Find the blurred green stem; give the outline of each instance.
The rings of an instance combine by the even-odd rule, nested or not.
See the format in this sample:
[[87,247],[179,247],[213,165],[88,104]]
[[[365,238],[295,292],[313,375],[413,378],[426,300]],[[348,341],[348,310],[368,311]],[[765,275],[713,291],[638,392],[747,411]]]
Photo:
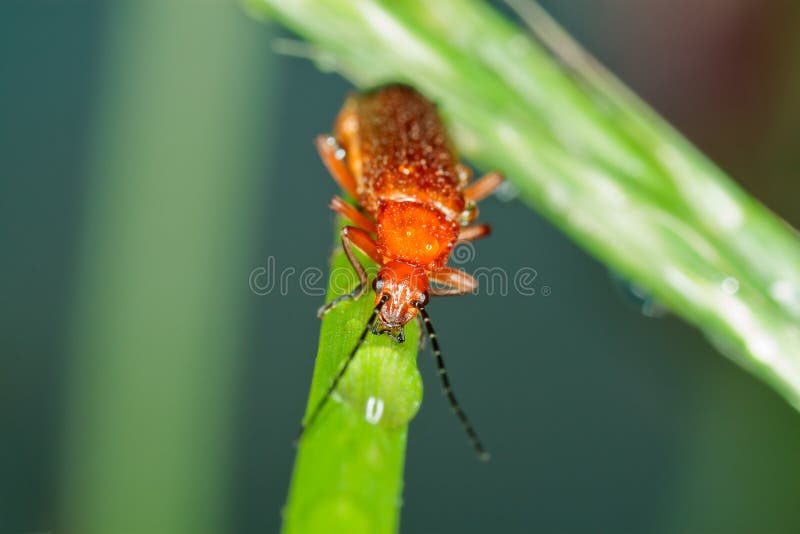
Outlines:
[[264,32],[225,3],[196,5],[188,15],[185,3],[143,1],[116,4],[109,11],[108,36],[91,163],[73,340],[74,366],[69,403],[62,509],[67,532],[86,534],[130,533],[213,534],[229,530],[230,425],[234,398],[232,383],[240,359],[244,304],[248,294],[248,256],[254,238],[255,192],[265,157],[256,117],[270,99],[262,84],[268,52],[263,49]]
[[[639,99],[592,60],[534,4],[521,0],[512,2],[536,33],[536,40],[483,2],[466,0],[411,0],[399,2],[372,0],[244,0],[251,12],[274,17],[311,42],[308,52],[321,68],[337,70],[363,88],[395,80],[413,84],[442,106],[461,151],[482,166],[502,170],[520,191],[522,200],[539,211],[605,264],[648,290],[674,312],[701,329],[717,347],[781,394],[796,408],[800,408],[800,245],[797,233],[739,187]],[[296,477],[291,498],[304,497]]]
[[501,169],[520,190],[522,200],[538,210],[602,262],[650,291],[677,314],[699,327],[718,348],[770,385],[798,409],[800,402],[800,239],[790,227],[747,194],[635,96],[591,60],[533,4],[519,0],[513,2],[538,32],[539,42],[481,1],[459,0],[387,2],[376,0],[246,0],[251,11],[271,15],[307,38],[320,66],[337,69],[363,88],[389,81],[407,81],[441,104],[462,152],[484,167]]

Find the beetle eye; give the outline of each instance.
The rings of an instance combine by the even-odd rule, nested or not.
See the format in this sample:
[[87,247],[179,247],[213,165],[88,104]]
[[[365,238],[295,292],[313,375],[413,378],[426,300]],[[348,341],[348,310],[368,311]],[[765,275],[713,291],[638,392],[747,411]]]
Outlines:
[[377,277],[372,281],[372,286],[373,290],[377,293],[381,293],[383,286],[383,281],[381,278]]

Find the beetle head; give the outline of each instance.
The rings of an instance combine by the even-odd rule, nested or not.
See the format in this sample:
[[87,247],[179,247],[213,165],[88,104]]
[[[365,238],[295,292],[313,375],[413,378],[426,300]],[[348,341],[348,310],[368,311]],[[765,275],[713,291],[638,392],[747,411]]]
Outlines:
[[404,341],[403,326],[416,317],[419,309],[425,306],[429,299],[428,290],[429,286],[428,279],[422,267],[416,267],[403,262],[391,261],[381,268],[373,284],[376,305],[384,295],[389,297],[380,310],[378,320],[373,328],[373,332],[377,334],[385,333],[400,342]]

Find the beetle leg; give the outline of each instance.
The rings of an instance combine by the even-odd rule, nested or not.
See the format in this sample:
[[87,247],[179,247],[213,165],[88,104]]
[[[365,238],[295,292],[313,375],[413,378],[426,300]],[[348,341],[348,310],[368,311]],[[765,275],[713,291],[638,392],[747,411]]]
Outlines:
[[343,158],[344,150],[339,147],[334,137],[327,135],[320,135],[315,138],[315,144],[322,160],[334,179],[345,192],[354,198],[357,198],[357,187],[356,182],[346,165]]
[[477,203],[488,196],[503,182],[504,179],[501,173],[494,171],[496,172],[489,172],[468,186],[464,191],[464,196],[467,202]]
[[333,196],[329,203],[330,209],[353,222],[356,226],[361,228],[370,233],[376,233],[375,223],[366,215],[358,210],[339,196]]
[[359,283],[351,292],[337,297],[331,301],[319,308],[316,315],[320,318],[343,301],[358,299],[366,290],[368,286],[368,277],[364,268],[358,260],[353,249],[354,246],[361,250],[369,257],[380,264],[380,255],[377,250],[377,245],[372,237],[364,230],[350,226],[344,226],[341,231],[341,240],[345,254],[359,277]]
[[463,271],[449,267],[444,267],[430,273],[429,277],[429,281],[438,285],[438,287],[431,285],[430,292],[431,296],[456,296],[470,293],[477,289],[478,283],[472,276]]
[[473,226],[469,226],[461,228],[458,237],[458,241],[472,241],[486,237],[491,233],[491,227],[487,224],[478,224]]

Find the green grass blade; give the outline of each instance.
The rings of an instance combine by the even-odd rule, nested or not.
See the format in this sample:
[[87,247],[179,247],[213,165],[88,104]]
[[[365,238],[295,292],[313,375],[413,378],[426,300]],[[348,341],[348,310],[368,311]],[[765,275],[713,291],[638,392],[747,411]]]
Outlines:
[[[287,506],[284,512],[284,534],[306,534],[340,532],[374,534],[395,532],[398,527],[405,448],[408,423],[418,410],[422,396],[422,386],[416,363],[419,332],[415,321],[406,326],[406,341],[400,344],[386,336],[369,335],[338,387],[336,393],[312,426],[307,429],[300,443]],[[353,348],[375,305],[371,291],[358,300],[342,303],[324,317],[320,334],[320,342],[306,416],[321,400],[344,361]],[[342,250],[338,248],[332,258],[328,300],[348,292],[357,284],[357,278]],[[369,265],[368,260],[362,257],[362,264]]]

